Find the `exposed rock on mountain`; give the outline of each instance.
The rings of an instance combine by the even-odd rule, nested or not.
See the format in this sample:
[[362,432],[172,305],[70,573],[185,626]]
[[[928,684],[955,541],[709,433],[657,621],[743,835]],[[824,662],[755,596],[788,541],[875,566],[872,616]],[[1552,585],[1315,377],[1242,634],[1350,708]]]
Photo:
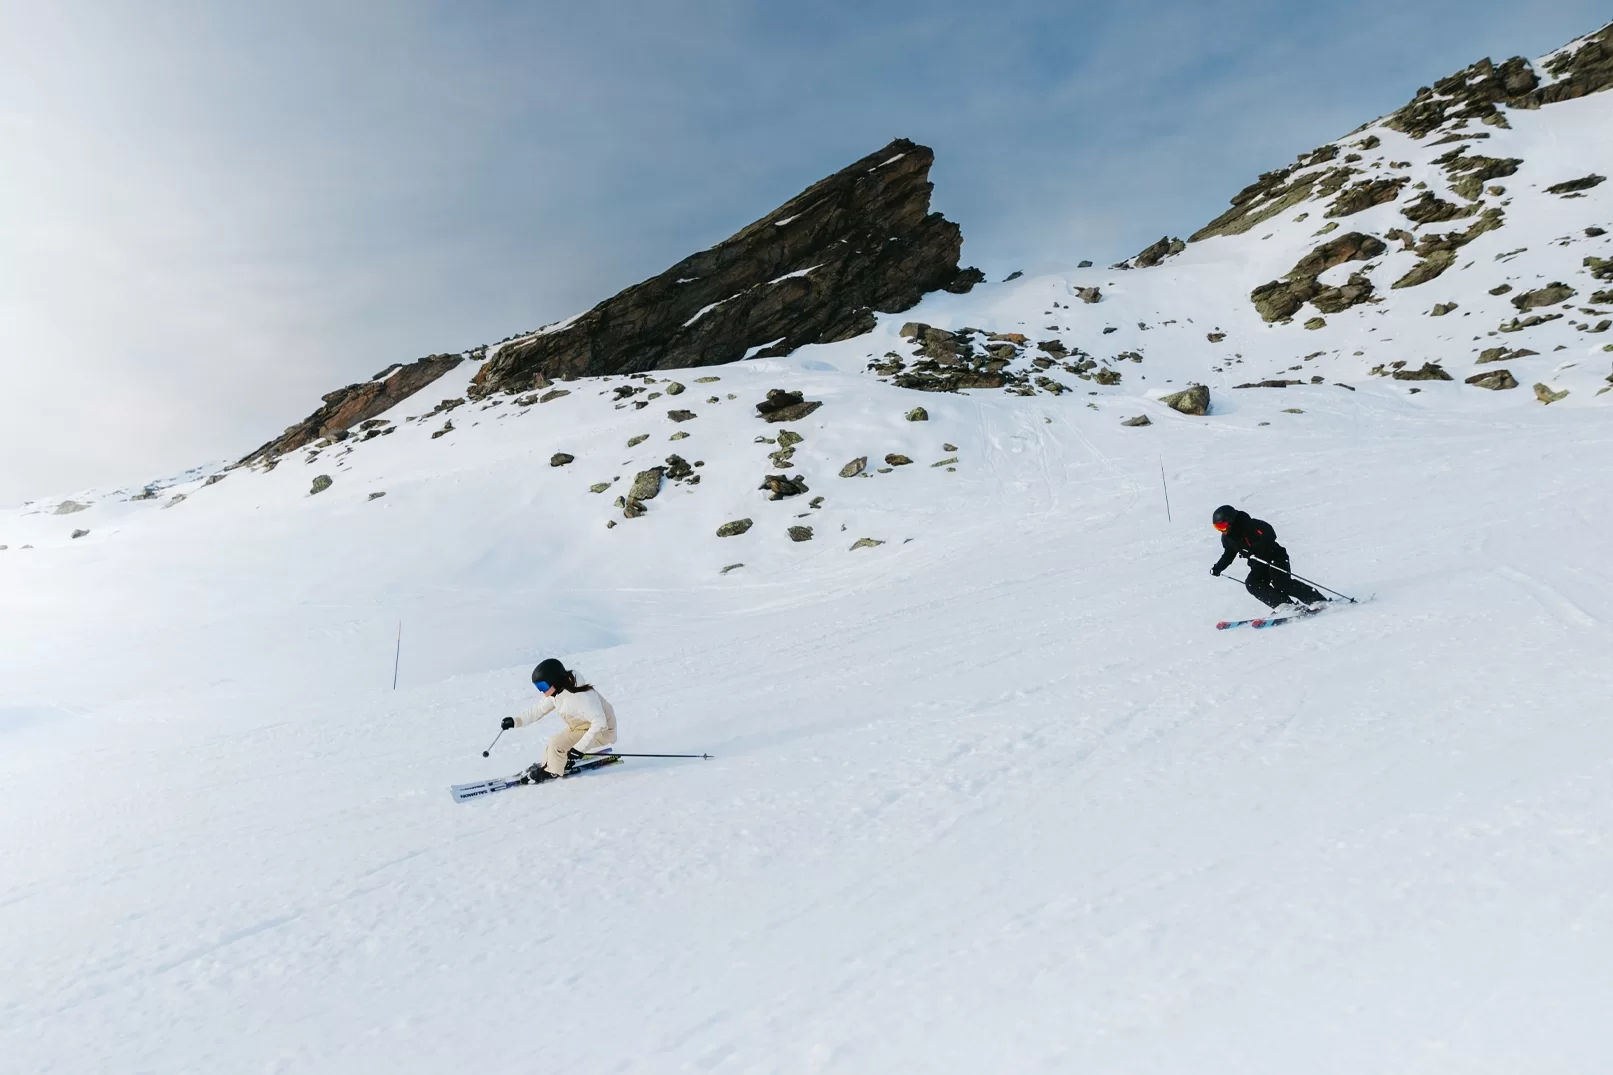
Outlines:
[[1186,243],[1179,239],[1166,236],[1146,248],[1127,262],[1120,263],[1122,268],[1145,268],[1157,265],[1167,258],[1180,253],[1186,249]]
[[934,158],[931,149],[900,139],[821,181],[730,238],[609,299],[576,318],[503,345],[475,377],[476,392],[525,391],[542,377],[599,375],[711,365],[754,355],[783,355],[802,345],[847,339],[872,329],[876,312],[898,312],[914,305],[928,292],[944,289],[962,293],[984,278],[977,270],[958,270],[962,236],[957,225],[928,210],[932,186],[927,177]]
[[413,363],[394,365],[369,381],[349,385],[325,395],[323,405],[306,419],[286,429],[281,436],[265,444],[244,458],[241,463],[251,463],[273,458],[322,438],[344,439],[352,427],[389,409],[464,362],[464,355],[440,354],[419,359]]
[[1345,285],[1323,288],[1317,278],[1330,268],[1349,261],[1366,260],[1378,256],[1388,249],[1381,239],[1359,232],[1350,232],[1322,244],[1314,249],[1297,263],[1284,281],[1272,281],[1257,288],[1249,296],[1265,322],[1283,321],[1297,313],[1307,301],[1312,301],[1325,313],[1337,313],[1372,297],[1373,285],[1363,274],[1353,274]]

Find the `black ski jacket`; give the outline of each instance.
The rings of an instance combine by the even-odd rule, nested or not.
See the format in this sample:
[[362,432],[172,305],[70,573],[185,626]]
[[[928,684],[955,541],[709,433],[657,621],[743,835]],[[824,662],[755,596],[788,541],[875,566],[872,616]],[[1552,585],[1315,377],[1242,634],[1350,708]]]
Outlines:
[[1252,555],[1266,561],[1278,561],[1287,553],[1276,541],[1275,528],[1265,521],[1253,518],[1247,513],[1240,510],[1236,512],[1226,531],[1220,535],[1224,553],[1215,566],[1217,572],[1224,571],[1238,555],[1247,557]]

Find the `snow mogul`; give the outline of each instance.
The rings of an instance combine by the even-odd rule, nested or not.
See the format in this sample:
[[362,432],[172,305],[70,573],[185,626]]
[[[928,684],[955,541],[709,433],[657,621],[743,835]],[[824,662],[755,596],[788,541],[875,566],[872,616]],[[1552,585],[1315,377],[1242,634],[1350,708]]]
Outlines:
[[1248,562],[1245,586],[1250,594],[1274,610],[1286,604],[1302,605],[1308,608],[1327,603],[1324,595],[1291,575],[1289,553],[1276,540],[1275,527],[1229,505],[1223,505],[1215,509],[1212,518],[1213,527],[1221,534],[1223,554],[1211,569],[1212,576],[1220,576],[1236,557],[1244,557]]
[[617,740],[615,712],[609,702],[591,685],[579,683],[575,672],[566,669],[560,659],[546,658],[532,672],[532,683],[542,697],[533,705],[515,716],[502,719],[501,730],[509,730],[534,724],[552,712],[558,712],[566,726],[550,739],[543,763],[532,765],[525,775],[528,782],[538,783],[563,776],[570,767],[592,749],[613,744]]

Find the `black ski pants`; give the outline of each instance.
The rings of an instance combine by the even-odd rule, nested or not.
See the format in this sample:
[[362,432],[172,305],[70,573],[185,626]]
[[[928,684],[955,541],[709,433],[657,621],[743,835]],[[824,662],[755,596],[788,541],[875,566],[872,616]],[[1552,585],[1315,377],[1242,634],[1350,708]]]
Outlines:
[[1272,566],[1249,559],[1246,588],[1250,594],[1272,609],[1286,602],[1293,601],[1309,604],[1326,600],[1322,594],[1289,574],[1290,561],[1287,551],[1278,546],[1267,559]]

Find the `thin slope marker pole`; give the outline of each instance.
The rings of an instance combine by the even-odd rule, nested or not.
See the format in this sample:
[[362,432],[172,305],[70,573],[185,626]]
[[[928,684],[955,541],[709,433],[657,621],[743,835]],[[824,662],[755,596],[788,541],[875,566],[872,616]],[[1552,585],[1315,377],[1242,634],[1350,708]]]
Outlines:
[[1160,466],[1161,478],[1168,523],[1172,522],[1168,494],[1168,489],[1162,455],[1160,458]]
[[399,665],[401,656],[401,639],[402,623],[400,619],[398,627],[395,655],[394,678],[392,688],[395,692],[397,686]]

